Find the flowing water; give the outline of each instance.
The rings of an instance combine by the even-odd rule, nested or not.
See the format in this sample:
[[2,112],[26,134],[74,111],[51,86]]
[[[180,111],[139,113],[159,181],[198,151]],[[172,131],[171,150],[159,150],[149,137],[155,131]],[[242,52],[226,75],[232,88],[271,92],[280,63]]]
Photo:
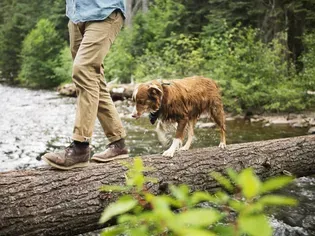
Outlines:
[[[56,92],[9,87],[0,84],[0,171],[6,171],[16,169],[22,169],[45,165],[40,159],[41,155],[49,151],[57,151],[63,149],[65,145],[69,144],[74,120],[75,108],[75,98],[61,97]],[[274,235],[280,236],[311,235],[315,235],[315,177],[303,177],[296,179],[294,184],[284,190],[284,194],[295,196],[300,202],[299,206],[294,208],[283,208],[271,216],[271,222],[275,230]],[[143,155],[155,153],[160,153],[164,150],[157,140],[154,128],[146,117],[136,120],[131,119],[132,104],[128,101],[116,103],[128,135],[126,142],[129,148],[131,156]],[[303,135],[307,134],[307,128],[293,128],[289,126],[270,126],[266,127],[261,123],[251,123],[240,120],[227,121],[227,144],[237,143]],[[220,139],[218,129],[207,129],[197,128],[195,132],[196,136],[192,148],[205,147],[218,145]],[[104,149],[107,143],[100,125],[97,121],[92,143],[94,151],[99,151]]]

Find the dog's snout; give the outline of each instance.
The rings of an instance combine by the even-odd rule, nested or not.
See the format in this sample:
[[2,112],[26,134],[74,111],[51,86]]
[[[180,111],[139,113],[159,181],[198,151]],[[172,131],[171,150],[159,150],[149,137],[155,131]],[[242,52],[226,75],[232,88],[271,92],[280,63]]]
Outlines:
[[135,106],[134,108],[131,115],[132,118],[139,118],[138,112]]

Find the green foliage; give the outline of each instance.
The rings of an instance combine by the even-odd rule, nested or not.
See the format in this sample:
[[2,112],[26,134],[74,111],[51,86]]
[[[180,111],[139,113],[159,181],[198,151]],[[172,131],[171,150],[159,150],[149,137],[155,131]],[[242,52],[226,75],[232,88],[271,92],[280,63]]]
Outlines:
[[156,78],[177,78],[190,76],[198,73],[201,69],[204,62],[202,55],[202,51],[200,47],[198,47],[199,41],[195,38],[187,36],[181,34],[179,35],[174,35],[166,41],[164,47],[158,51],[150,51],[149,49],[145,51],[144,55],[137,58],[137,65],[134,74],[138,81],[144,81]]
[[[11,82],[17,82],[16,80],[21,67],[22,62],[20,58],[22,47],[22,43],[27,36],[41,18],[51,18],[59,30],[63,32],[67,31],[65,23],[67,19],[64,14],[65,8],[65,1],[61,0],[52,1],[42,0],[34,0],[30,1],[26,0],[2,0],[0,4],[0,70],[3,74],[1,76]],[[57,14],[62,14],[62,20],[58,20],[60,15],[57,18]],[[63,40],[57,44],[63,48]],[[68,35],[63,33],[62,36],[67,39]]]
[[315,59],[314,61],[315,55],[315,31],[305,34],[304,38],[305,52],[302,57],[301,61],[304,65],[304,69],[301,74],[301,79],[302,79],[301,83],[305,89],[308,89],[314,91],[315,89]]
[[105,78],[108,80],[113,80],[119,78],[119,82],[126,82],[124,83],[130,82],[133,72],[135,66],[134,62],[134,58],[131,53],[132,39],[132,32],[128,29],[124,29],[119,35],[114,42],[111,49],[107,55],[104,60],[104,66]]
[[[237,173],[231,169],[227,170],[228,178],[217,172],[210,173],[212,177],[231,193],[230,195],[221,190],[215,194],[211,194],[207,192],[191,192],[190,188],[186,185],[174,186],[170,186],[170,195],[162,195],[156,196],[150,193],[146,188],[146,184],[151,181],[156,182],[156,179],[149,178],[145,174],[152,169],[144,167],[141,158],[135,158],[133,165],[125,163],[128,168],[125,186],[103,186],[101,191],[116,191],[125,193],[115,202],[110,204],[104,211],[99,222],[104,223],[116,216],[118,225],[106,229],[102,232],[101,236],[117,235],[121,234],[134,236],[149,235],[176,235],[180,236],[193,235],[203,236],[218,235],[242,235],[265,236],[272,235],[272,229],[269,224],[268,219],[264,212],[266,207],[271,206],[296,205],[296,200],[288,197],[276,195],[267,195],[264,193],[279,189],[290,183],[293,178],[286,176],[274,177],[262,183],[255,174],[252,169],[245,169],[239,173]],[[202,202],[204,207],[200,208]]]
[[22,62],[21,71],[19,75],[19,79],[22,84],[32,87],[50,88],[58,85],[62,82],[61,78],[57,77],[54,72],[54,69],[59,66],[60,66],[60,62],[56,59],[63,45],[59,35],[57,33],[54,28],[54,26],[48,19],[43,19],[38,22],[35,29],[33,29],[25,39],[23,43],[23,46],[21,54]]
[[67,46],[63,48],[56,57],[56,65],[53,69],[54,77],[55,75],[56,80],[61,82],[62,83],[70,83],[72,80],[72,58],[70,48]]
[[211,37],[205,37],[202,43],[207,61],[205,69],[211,77],[219,81],[223,91],[223,97],[225,106],[230,110],[239,113],[246,109],[258,110],[279,111],[301,110],[306,108],[309,104],[306,100],[303,92],[301,86],[296,86],[298,78],[287,69],[289,65],[283,57],[282,52],[286,50],[282,45],[279,40],[275,40],[268,44],[264,43],[258,39],[259,31],[251,28],[245,28],[235,27],[230,29],[227,27],[223,34],[218,34]]

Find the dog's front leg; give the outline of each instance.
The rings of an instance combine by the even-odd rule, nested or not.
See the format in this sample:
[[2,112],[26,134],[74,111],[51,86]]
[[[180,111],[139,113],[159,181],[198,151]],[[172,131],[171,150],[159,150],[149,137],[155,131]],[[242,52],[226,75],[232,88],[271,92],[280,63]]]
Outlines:
[[173,157],[175,152],[182,146],[182,142],[184,137],[184,131],[186,126],[188,122],[188,120],[184,119],[186,120],[180,120],[178,123],[175,138],[172,143],[171,147],[163,153],[163,156]]
[[189,121],[187,128],[187,133],[188,137],[185,145],[178,150],[183,151],[189,150],[190,147],[193,140],[194,134],[194,127],[196,122],[194,119],[193,121]]

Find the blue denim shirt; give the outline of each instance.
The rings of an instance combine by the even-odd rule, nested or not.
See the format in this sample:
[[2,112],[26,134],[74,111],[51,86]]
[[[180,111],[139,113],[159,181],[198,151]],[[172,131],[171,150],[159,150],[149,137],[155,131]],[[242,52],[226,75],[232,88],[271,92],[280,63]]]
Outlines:
[[66,0],[66,14],[69,19],[74,23],[92,21],[103,20],[107,18],[114,10],[119,9],[122,11],[123,15],[125,15],[125,7],[124,0]]

